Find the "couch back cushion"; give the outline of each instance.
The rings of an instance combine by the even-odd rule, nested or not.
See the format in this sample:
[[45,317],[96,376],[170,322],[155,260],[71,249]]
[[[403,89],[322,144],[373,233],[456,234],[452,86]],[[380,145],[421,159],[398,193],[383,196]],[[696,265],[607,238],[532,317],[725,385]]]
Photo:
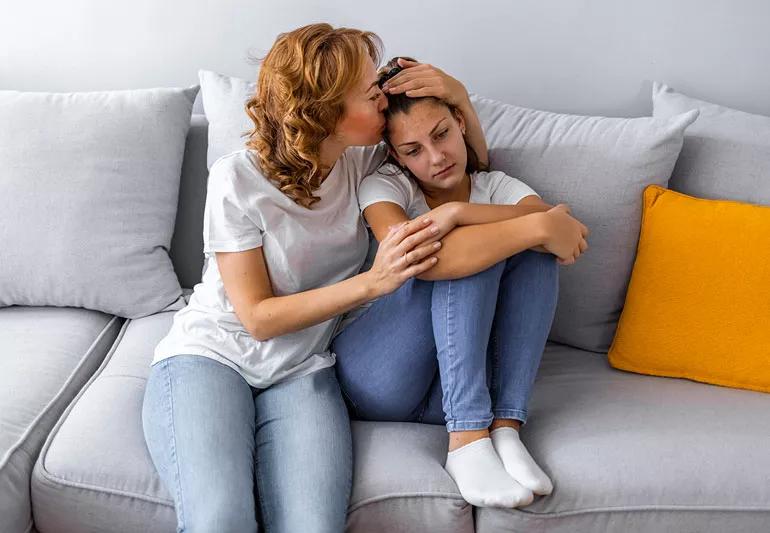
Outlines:
[[667,185],[681,148],[685,129],[697,118],[698,111],[690,111],[664,118],[613,118],[560,114],[518,107],[474,95],[472,100],[484,128],[489,149],[491,167],[523,180],[540,194],[548,204],[567,203],[575,216],[589,228],[589,249],[575,264],[561,268],[558,306],[550,334],[550,340],[597,352],[605,352],[609,349],[623,305],[637,245],[642,207],[642,192],[647,185]]
[[689,109],[699,109],[699,117],[686,132],[682,151],[671,178],[670,188],[692,196],[714,199],[727,199],[766,205],[770,205],[770,117],[748,113],[693,98],[677,92],[663,83],[655,82],[653,86],[653,116],[663,118],[670,117]]
[[178,200],[180,174],[193,101],[198,87],[76,93],[47,93],[0,91],[0,166],[4,175],[0,183],[0,306],[68,306],[92,309],[132,319],[185,306],[169,254]]

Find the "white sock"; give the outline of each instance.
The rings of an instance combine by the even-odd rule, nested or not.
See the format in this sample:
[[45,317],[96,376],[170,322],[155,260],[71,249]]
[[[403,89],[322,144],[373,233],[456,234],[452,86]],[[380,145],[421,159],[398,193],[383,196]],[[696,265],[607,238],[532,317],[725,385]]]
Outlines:
[[516,429],[508,427],[494,429],[490,434],[491,441],[508,474],[525,487],[539,495],[549,495],[553,489],[552,481],[535,462],[520,439],[519,433]]
[[506,507],[511,508],[531,503],[535,497],[532,492],[518,483],[508,475],[495,451],[490,438],[486,437],[470,443],[448,453],[445,469],[455,481],[462,496],[470,504],[480,507]]

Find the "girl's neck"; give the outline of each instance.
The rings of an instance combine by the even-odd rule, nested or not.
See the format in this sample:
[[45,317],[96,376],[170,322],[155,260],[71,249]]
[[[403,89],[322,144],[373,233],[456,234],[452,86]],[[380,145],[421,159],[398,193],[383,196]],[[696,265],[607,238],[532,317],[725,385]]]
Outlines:
[[450,190],[443,190],[439,189],[433,190],[427,190],[422,187],[420,187],[425,197],[426,202],[429,208],[433,209],[445,203],[453,201],[469,202],[471,190],[471,181],[469,176],[466,172],[458,185]]

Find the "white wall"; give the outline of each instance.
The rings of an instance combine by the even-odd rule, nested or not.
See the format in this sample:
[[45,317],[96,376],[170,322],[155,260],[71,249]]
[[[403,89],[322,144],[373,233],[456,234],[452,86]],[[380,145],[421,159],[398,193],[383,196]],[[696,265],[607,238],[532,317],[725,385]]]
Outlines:
[[88,0],[11,2],[4,0],[0,8],[0,89],[65,91],[189,85],[196,83],[197,68],[205,68],[251,79],[257,68],[246,60],[248,53],[265,54],[278,33],[311,22],[321,21],[373,30],[385,40],[387,55],[411,55],[441,67],[462,80],[471,91],[524,106],[589,114],[638,115],[648,114],[651,80],[657,79],[691,95],[749,111],[770,115],[770,3],[766,0],[519,0],[440,1],[396,0],[386,2],[285,0],[281,1],[205,0]]

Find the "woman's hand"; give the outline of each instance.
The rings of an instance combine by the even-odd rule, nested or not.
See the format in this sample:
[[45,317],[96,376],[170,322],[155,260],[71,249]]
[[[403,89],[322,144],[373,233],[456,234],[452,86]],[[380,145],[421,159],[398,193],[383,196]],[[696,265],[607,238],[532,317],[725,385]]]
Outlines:
[[404,69],[384,84],[383,92],[395,94],[405,92],[408,97],[415,97],[432,96],[442,99],[458,108],[469,102],[469,97],[465,86],[459,81],[436,67],[429,64],[424,64],[407,60],[399,57],[398,64]]
[[381,241],[371,269],[364,273],[370,285],[370,292],[374,298],[393,292],[409,279],[423,273],[436,264],[438,258],[431,256],[441,248],[441,242],[435,240],[441,229],[429,218],[422,217],[391,227],[390,231]]
[[540,218],[545,234],[545,239],[542,245],[547,251],[557,256],[559,264],[566,265],[572,265],[582,253],[588,249],[587,238],[589,231],[587,227],[575,218],[571,216],[569,207],[565,204],[558,204],[547,211],[530,215]]

